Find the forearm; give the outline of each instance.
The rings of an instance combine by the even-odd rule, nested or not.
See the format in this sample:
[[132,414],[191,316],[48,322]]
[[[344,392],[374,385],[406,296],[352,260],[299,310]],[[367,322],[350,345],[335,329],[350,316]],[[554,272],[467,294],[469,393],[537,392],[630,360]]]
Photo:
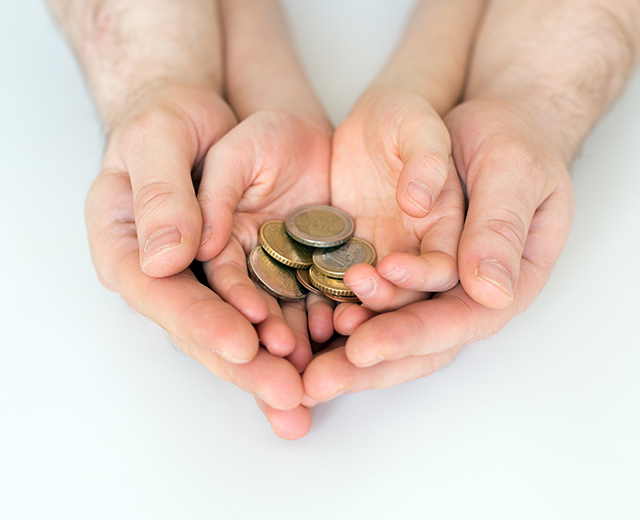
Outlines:
[[529,119],[539,126],[541,131],[569,162],[588,131],[620,92],[636,64],[640,50],[640,4],[635,0],[505,0],[492,0],[478,37],[467,90],[467,99],[481,98],[506,100],[524,112]]
[[404,36],[394,55],[371,87],[402,87],[415,91],[427,100],[438,113],[442,114],[449,110],[460,98],[464,83],[469,57],[478,25],[485,7],[485,0],[419,0]]
[[126,0],[48,0],[52,10],[71,43],[85,71],[107,129],[111,127],[121,114],[145,92],[159,86],[173,84],[206,88],[218,93],[222,91],[222,55],[221,30],[217,2],[213,0],[137,0],[133,2]]
[[283,12],[277,0],[221,0],[225,34],[226,58],[225,77],[229,101],[241,120],[260,110],[285,109],[310,116],[326,123],[326,117],[323,109],[307,79],[292,44]]

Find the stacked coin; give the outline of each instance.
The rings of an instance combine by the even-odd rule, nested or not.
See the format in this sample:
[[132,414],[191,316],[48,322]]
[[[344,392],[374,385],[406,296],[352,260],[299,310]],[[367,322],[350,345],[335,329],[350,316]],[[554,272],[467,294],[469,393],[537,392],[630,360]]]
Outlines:
[[264,224],[260,230],[259,239],[261,246],[256,247],[248,257],[249,272],[256,283],[275,297],[288,301],[296,301],[305,297],[308,291],[326,296],[338,302],[359,302],[356,296],[341,280],[348,268],[359,263],[375,264],[376,256],[373,246],[363,240],[352,237],[354,226],[352,219],[340,209],[322,205],[306,205],[296,209],[289,214],[285,221],[271,221]]

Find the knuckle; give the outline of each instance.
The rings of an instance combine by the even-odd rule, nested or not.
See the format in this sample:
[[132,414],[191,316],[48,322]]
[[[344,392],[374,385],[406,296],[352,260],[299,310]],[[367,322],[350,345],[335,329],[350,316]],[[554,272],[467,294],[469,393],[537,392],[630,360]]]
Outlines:
[[173,198],[175,193],[174,186],[167,182],[157,181],[143,186],[139,189],[134,198],[134,212],[136,216],[136,221],[151,219],[156,214]]
[[177,109],[169,105],[158,104],[147,108],[134,116],[121,131],[118,140],[119,146],[126,152],[138,150],[147,146],[151,137],[156,135],[161,131],[164,135],[168,132],[178,138],[178,136],[192,137],[187,124]]
[[499,210],[499,214],[491,218],[484,220],[481,225],[498,237],[500,241],[508,246],[513,254],[521,255],[524,249],[527,235],[527,226],[521,217],[515,212],[509,209],[503,208]]

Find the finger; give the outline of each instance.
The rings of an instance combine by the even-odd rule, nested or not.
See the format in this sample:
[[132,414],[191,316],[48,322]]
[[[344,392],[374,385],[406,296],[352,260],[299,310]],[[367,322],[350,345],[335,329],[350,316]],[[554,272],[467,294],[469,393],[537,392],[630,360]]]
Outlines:
[[[269,311],[267,318],[263,321],[256,325],[256,330],[260,339],[261,344],[265,346],[270,353],[282,357],[291,355],[294,351],[296,347],[298,338],[285,319],[283,312],[278,300],[261,289],[259,289],[267,302]],[[291,312],[289,317],[291,318]]]
[[[558,171],[565,167],[554,158],[543,156],[545,152],[514,131],[507,136],[507,129],[502,129],[479,147],[480,153],[474,150],[472,159],[463,155],[469,154],[468,148],[456,153],[456,163],[467,180],[469,207],[460,242],[458,259],[460,280],[467,293],[476,301],[490,308],[505,308],[513,302],[520,272],[520,265],[531,222],[535,212],[544,200],[552,194],[555,188],[553,179],[558,177]],[[452,117],[451,124],[453,139],[465,139],[463,135],[458,136],[461,118]]]
[[130,177],[136,226],[138,235],[141,268],[146,274],[156,277],[168,276],[185,270],[194,258],[199,246],[202,230],[201,212],[196,197],[190,172],[196,160],[199,148],[196,132],[177,112],[169,108],[159,108],[148,111],[137,117],[119,134],[115,145],[107,151],[107,163],[114,160],[109,157],[116,155],[121,158]]
[[204,269],[211,287],[220,297],[239,311],[252,323],[259,323],[265,320],[270,312],[263,292],[259,291],[249,277],[246,262],[246,258],[243,248],[235,238],[231,237],[228,243],[221,253],[210,261],[204,263]]
[[309,339],[307,320],[307,314],[304,301],[298,302],[282,302],[281,307],[284,319],[294,334],[295,338],[295,347],[292,353],[287,356],[287,360],[295,366],[299,373],[303,373],[313,356]]
[[244,193],[251,185],[253,181],[252,176],[255,170],[255,149],[252,142],[243,138],[240,132],[232,130],[213,146],[207,155],[198,192],[198,200],[202,212],[203,228],[211,231],[209,238],[201,244],[196,259],[205,261],[215,257],[225,246],[232,232],[234,223],[234,214]]
[[394,361],[389,361],[367,368],[361,368],[353,365],[346,356],[345,348],[339,348],[318,356],[313,360],[303,375],[303,383],[307,397],[321,402],[330,400],[346,393],[353,393],[371,389],[384,389],[412,380],[430,375],[453,360],[459,349],[455,349],[422,356],[416,356]]
[[344,336],[350,336],[360,325],[378,314],[377,312],[357,304],[345,303],[337,306],[334,312],[334,319],[333,317],[335,332]]
[[188,270],[167,278],[153,278],[142,272],[139,261],[138,240],[134,223],[131,203],[132,195],[129,177],[123,173],[102,173],[92,187],[87,202],[87,225],[93,259],[101,278],[121,294],[125,301],[136,311],[154,321],[170,333],[210,352],[215,352],[228,360],[239,363],[247,363],[255,357],[258,349],[258,337],[252,326],[240,313],[224,302],[213,292],[198,282],[195,276]]
[[424,292],[444,292],[454,287],[458,282],[457,250],[463,226],[465,208],[464,197],[452,158],[449,162],[449,176],[431,215],[438,215],[434,222],[429,225],[422,239],[420,255],[416,256],[405,253],[393,253],[381,259],[377,267],[378,273],[386,280],[401,288]]
[[305,298],[308,318],[308,329],[313,340],[318,343],[326,343],[333,335],[334,331],[333,322],[334,302],[324,296],[311,293]]
[[378,312],[382,312],[397,309],[409,304],[427,297],[427,293],[399,287],[381,277],[375,267],[365,264],[358,264],[348,269],[344,277],[344,282],[368,308]]
[[417,109],[412,117],[405,117],[402,121],[398,134],[398,152],[403,165],[397,184],[396,193],[396,199],[399,206],[405,213],[412,217],[421,218],[430,213],[442,190],[447,179],[449,167],[449,158],[451,154],[451,143],[448,130],[436,112],[426,102]]
[[293,409],[285,411],[272,408],[260,399],[256,398],[256,402],[261,411],[264,413],[272,428],[275,434],[279,437],[286,440],[296,440],[302,438],[310,431],[312,423],[312,415],[310,410],[303,406],[299,406]]

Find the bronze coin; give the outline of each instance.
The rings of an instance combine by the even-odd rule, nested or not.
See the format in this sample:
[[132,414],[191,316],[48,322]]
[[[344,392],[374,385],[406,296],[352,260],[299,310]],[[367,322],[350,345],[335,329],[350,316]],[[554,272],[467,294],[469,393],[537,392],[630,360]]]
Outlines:
[[309,277],[308,269],[296,269],[296,276],[301,285],[311,292],[318,294],[323,294],[321,291],[311,284]]
[[248,270],[253,279],[267,292],[277,298],[287,301],[297,301],[305,297],[308,292],[300,284],[297,280],[295,270],[277,262],[270,257],[259,245],[249,255],[247,260]]
[[297,269],[308,268],[313,264],[312,255],[313,251],[308,247],[292,239],[287,233],[285,229],[285,225],[283,221],[269,221],[262,225],[259,234],[259,239],[260,243],[266,252],[276,260],[286,265]]

